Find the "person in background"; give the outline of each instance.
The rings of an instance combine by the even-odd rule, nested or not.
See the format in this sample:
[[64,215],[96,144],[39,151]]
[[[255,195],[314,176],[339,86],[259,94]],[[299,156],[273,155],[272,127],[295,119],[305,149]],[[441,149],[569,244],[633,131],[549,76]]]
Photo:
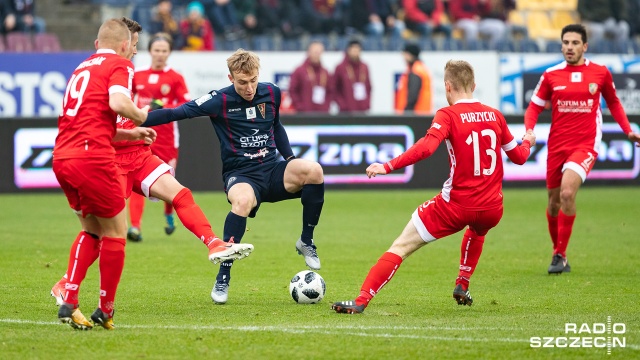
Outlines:
[[402,4],[405,11],[405,21],[407,28],[413,31],[418,32],[421,36],[429,38],[435,32],[441,33],[447,38],[451,37],[452,30],[450,25],[443,23],[445,15],[444,10],[444,5],[442,0],[402,0]]
[[188,51],[212,51],[215,49],[214,38],[214,32],[210,22],[204,15],[204,8],[202,4],[197,1],[192,1],[187,5],[186,10],[187,17],[181,21],[180,25],[181,33],[185,43],[181,50]]
[[587,29],[591,43],[596,44],[609,39],[616,41],[629,40],[630,28],[626,15],[630,14],[636,22],[639,14],[628,12],[627,9],[628,5],[626,0],[579,0],[577,9],[583,24]]
[[175,49],[182,49],[184,46],[184,39],[180,29],[180,21],[173,15],[173,3],[169,0],[159,0],[157,6],[152,10],[149,32],[153,34],[162,32],[170,35],[173,43],[172,48]]
[[406,43],[402,53],[402,55],[407,65],[407,69],[401,76],[397,85],[395,108],[397,113],[402,114],[412,113],[424,115],[433,113],[433,102],[432,95],[433,93],[431,81],[432,77],[430,71],[420,59],[420,48],[417,44],[411,43]]
[[0,7],[6,7],[9,9],[4,19],[4,29],[5,33],[15,31],[29,33],[46,33],[46,23],[44,19],[35,15],[35,0],[5,0],[6,5],[0,4]]
[[546,212],[548,227],[553,246],[552,262],[548,268],[548,274],[560,274],[571,271],[566,253],[576,216],[576,197],[579,189],[592,169],[597,158],[602,136],[602,111],[600,105],[601,95],[605,100],[612,115],[630,141],[640,142],[640,134],[633,132],[623,107],[617,95],[611,74],[607,67],[593,62],[585,58],[584,53],[588,50],[587,31],[582,24],[571,24],[564,27],[561,32],[562,50],[565,61],[546,70],[541,77],[534,91],[524,117],[525,126],[527,133],[532,133],[540,114],[548,102],[551,104],[552,116],[547,148],[548,148],[546,181],[548,200]]
[[396,1],[388,0],[349,0],[349,22],[348,26],[360,32],[369,36],[381,37],[388,33],[395,38],[400,38],[405,28],[405,23],[396,17],[397,6]]
[[360,41],[354,39],[349,42],[346,49],[344,59],[336,68],[332,79],[333,83],[332,87],[334,96],[333,97],[337,104],[341,113],[365,112],[370,109],[371,95],[371,86],[369,70],[367,64],[361,61],[361,56],[362,47]]
[[289,93],[291,97],[293,106],[297,112],[319,112],[328,113],[332,99],[331,88],[331,76],[327,69],[322,66],[321,59],[324,50],[324,46],[321,42],[313,41],[308,45],[307,52],[307,57],[303,64],[294,70],[290,78]]

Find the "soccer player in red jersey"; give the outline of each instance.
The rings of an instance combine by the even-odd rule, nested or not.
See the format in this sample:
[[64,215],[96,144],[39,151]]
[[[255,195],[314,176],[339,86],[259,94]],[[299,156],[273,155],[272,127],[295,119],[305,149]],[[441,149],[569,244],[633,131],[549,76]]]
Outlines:
[[533,133],[524,135],[522,145],[518,145],[508,128],[504,116],[497,110],[481,103],[472,97],[475,87],[474,72],[471,64],[460,60],[451,60],[446,63],[444,76],[446,95],[449,106],[438,110],[426,135],[404,153],[384,164],[373,163],[366,170],[368,177],[383,175],[416,163],[432,155],[442,141],[446,142],[450,163],[450,177],[445,182],[442,190],[438,195],[419,206],[400,235],[370,270],[361,288],[360,295],[354,300],[333,303],[332,308],[339,313],[362,313],[371,300],[392,278],[404,259],[426,244],[455,233],[467,227],[462,240],[459,272],[452,297],[461,305],[472,305],[473,301],[468,291],[470,278],[480,258],[486,233],[500,222],[503,211],[503,197],[502,190],[503,168],[501,158],[501,149],[505,151],[510,160],[517,164],[524,164],[530,153],[530,147],[536,143]]
[[[250,254],[254,245],[226,243],[216,236],[204,214],[194,200],[190,190],[179,183],[173,176],[173,168],[151,153],[148,145],[155,140],[155,130],[151,134],[144,128],[137,127],[138,122],[124,116],[117,115],[117,130],[111,144],[115,150],[116,178],[121,186],[123,199],[128,198],[133,192],[172,203],[184,225],[198,237],[209,249],[209,260],[215,264],[222,261],[242,259]],[[87,268],[102,254],[99,242],[86,241],[90,243],[73,253],[76,262],[87,264]],[[73,271],[70,266],[60,281],[53,286],[51,293],[59,306],[68,300],[71,281],[69,275]],[[126,55],[129,62],[137,52],[138,39],[141,26],[133,20],[123,17],[122,21],[126,24],[131,33],[130,48]],[[98,309],[91,317],[94,322],[109,330],[115,328],[112,318],[113,314]],[[110,275],[101,271],[101,279]],[[124,258],[124,244],[121,251]]]
[[[91,329],[92,325],[79,310],[78,297],[80,286],[92,261],[85,261],[84,252],[98,252],[100,260],[100,295],[99,306],[94,314],[99,314],[104,321],[112,322],[116,292],[124,264],[124,253],[126,230],[125,202],[123,189],[116,175],[118,171],[115,161],[115,152],[111,142],[116,132],[116,116],[125,116],[135,123],[140,124],[146,120],[148,108],[139,109],[131,100],[131,87],[133,76],[133,65],[128,58],[131,52],[131,35],[125,23],[116,19],[110,19],[101,24],[96,42],[96,53],[80,64],[73,73],[68,83],[63,100],[62,112],[58,120],[58,133],[54,147],[53,170],[72,208],[77,215],[82,227],[71,248],[67,272],[66,296],[58,311],[58,319],[76,329]],[[153,132],[145,132],[141,129],[137,133],[140,139],[153,136]]]
[[548,204],[546,212],[548,228],[553,245],[553,254],[552,261],[548,269],[548,274],[559,274],[570,271],[566,253],[576,214],[576,197],[578,190],[593,167],[598,154],[601,137],[602,114],[600,104],[602,94],[614,118],[631,141],[636,142],[640,141],[640,134],[632,132],[630,124],[620,101],[617,96],[611,73],[606,67],[595,63],[583,57],[588,47],[586,30],[580,23],[564,26],[561,33],[562,51],[565,61],[546,70],[538,83],[525,114],[524,120],[527,133],[532,133],[538,118],[546,103],[550,102],[552,110],[552,119],[548,143],[546,183],[548,191]]
[[[172,41],[170,35],[163,33],[156,33],[149,42],[148,49],[151,56],[151,66],[146,68],[136,70],[134,78],[134,85],[133,89],[136,103],[140,106],[155,104],[151,108],[158,108],[162,107],[171,108],[175,107],[190,100],[190,96],[184,78],[180,74],[168,66],[167,62],[172,50]],[[179,141],[178,123],[159,125],[155,129],[158,135],[155,142],[151,144],[151,152],[173,168],[177,165]],[[142,241],[141,220],[145,204],[144,197],[134,192],[129,199],[129,211],[131,226],[127,233],[127,238],[132,241]],[[167,235],[173,234],[175,228],[173,214],[173,205],[169,202],[164,202],[164,213],[166,220],[165,231]]]

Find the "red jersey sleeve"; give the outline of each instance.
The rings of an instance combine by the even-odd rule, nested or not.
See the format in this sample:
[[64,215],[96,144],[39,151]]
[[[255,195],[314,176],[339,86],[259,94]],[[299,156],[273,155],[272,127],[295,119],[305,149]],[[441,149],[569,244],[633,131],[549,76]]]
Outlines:
[[432,124],[426,135],[422,138],[418,140],[415,144],[402,154],[386,163],[384,166],[387,173],[394,170],[400,169],[427,158],[432,155],[443,140],[449,136],[450,126],[450,119],[444,111],[438,111],[433,119]]
[[602,94],[610,110],[612,115],[621,128],[626,135],[632,132],[630,124],[626,114],[622,105],[616,93],[615,86],[611,74],[607,69],[603,83]]
[[134,69],[132,63],[128,60],[124,58],[120,58],[114,65],[112,69],[112,73],[109,79],[108,87],[109,95],[116,93],[121,93],[125,95],[131,99],[132,94],[131,91],[133,84],[134,73]]
[[539,114],[544,110],[544,107],[547,101],[551,100],[551,92],[548,80],[544,73],[541,77],[532,95],[530,103],[525,113],[524,119],[525,129],[528,130],[532,130],[535,126],[537,122]]
[[501,147],[505,152],[511,161],[516,164],[521,165],[525,163],[528,158],[530,154],[530,149],[531,145],[528,140],[523,141],[522,145],[518,145],[514,137],[510,131],[504,118],[501,113],[499,116],[502,130]]

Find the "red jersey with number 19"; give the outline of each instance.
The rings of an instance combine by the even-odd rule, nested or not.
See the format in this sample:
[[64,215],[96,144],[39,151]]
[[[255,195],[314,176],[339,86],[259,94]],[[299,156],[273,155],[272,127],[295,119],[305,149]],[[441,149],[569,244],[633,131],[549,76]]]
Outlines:
[[76,68],[68,82],[63,103],[62,112],[58,120],[59,132],[57,136],[53,152],[56,159],[93,157],[92,158],[113,157],[115,153],[111,141],[116,131],[116,114],[109,106],[109,94],[120,93],[130,97],[134,72],[132,62],[128,60],[109,49],[100,49]]
[[480,103],[477,99],[459,100],[454,105],[442,108],[436,114],[428,133],[445,142],[448,150],[450,167],[450,177],[444,184],[442,191],[442,196],[445,201],[456,203],[463,206],[468,210],[481,210],[490,209],[502,206],[503,200],[502,189],[503,169],[501,155],[501,148],[507,151],[514,149],[517,144],[507,126],[505,118],[498,110]]

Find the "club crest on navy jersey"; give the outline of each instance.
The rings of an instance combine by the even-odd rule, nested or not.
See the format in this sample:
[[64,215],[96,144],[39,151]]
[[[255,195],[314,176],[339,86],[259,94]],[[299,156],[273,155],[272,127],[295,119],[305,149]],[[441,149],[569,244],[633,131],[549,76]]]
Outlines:
[[262,118],[266,119],[265,112],[265,103],[261,103],[256,106],[257,107],[259,111],[262,116]]

